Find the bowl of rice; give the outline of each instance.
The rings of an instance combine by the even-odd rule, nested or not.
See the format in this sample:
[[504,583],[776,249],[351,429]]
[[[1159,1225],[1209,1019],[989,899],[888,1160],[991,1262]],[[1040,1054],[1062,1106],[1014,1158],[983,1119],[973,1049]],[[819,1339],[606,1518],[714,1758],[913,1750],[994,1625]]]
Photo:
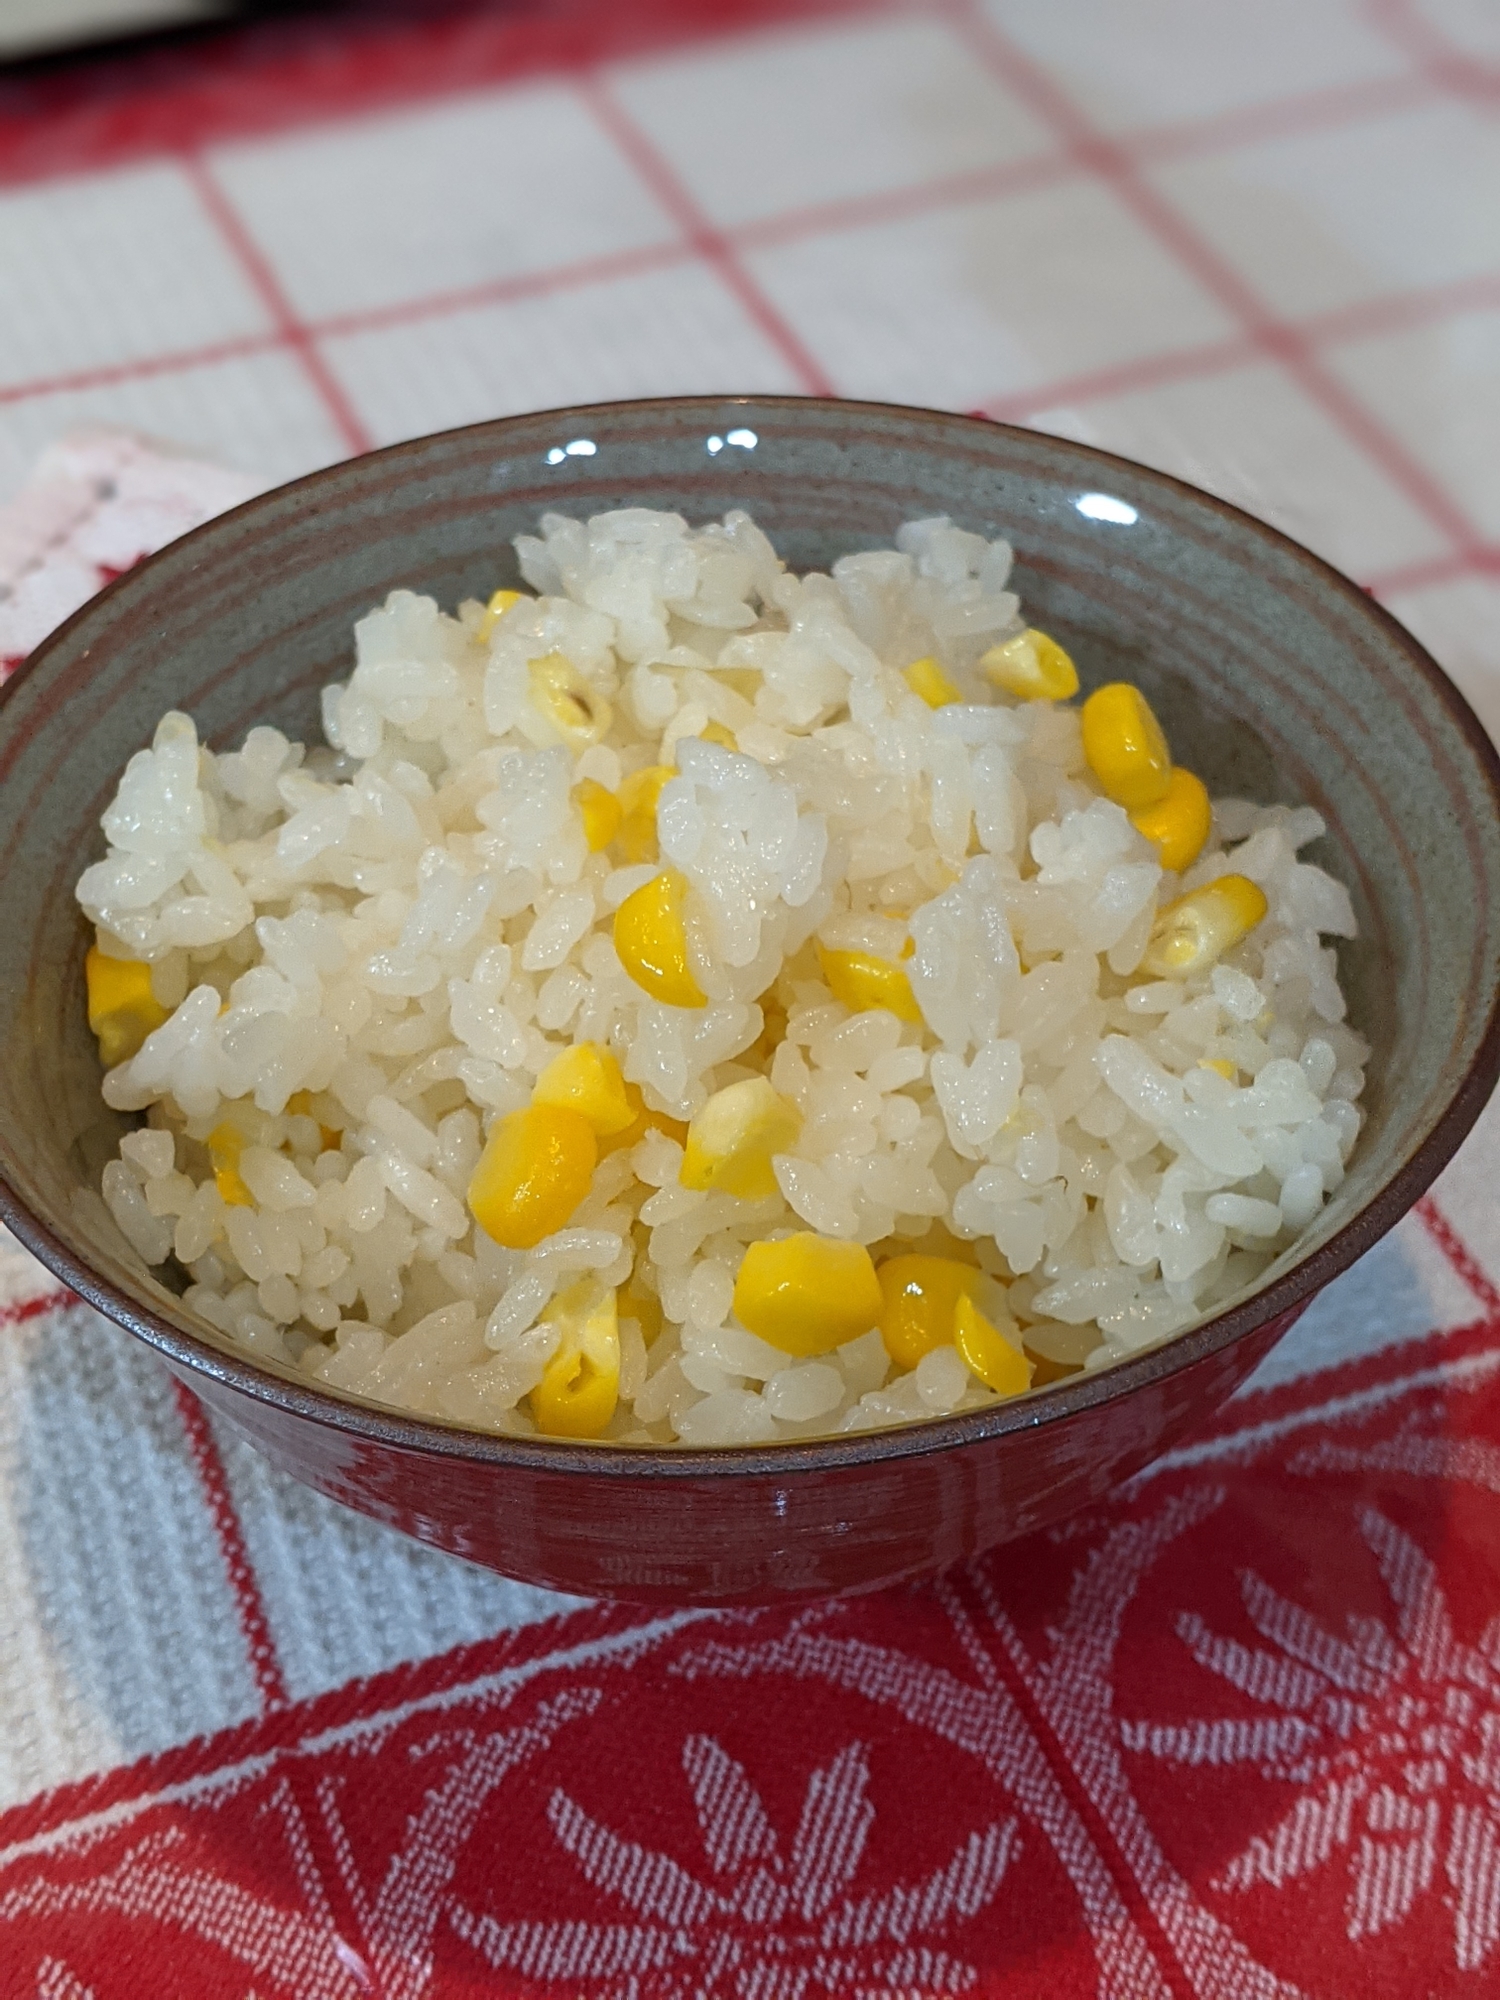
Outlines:
[[1366,595],[1277,532],[1176,481],[1071,443],[935,412],[762,397],[621,404],[515,418],[393,447],[267,494],[173,545],[112,586],[37,651],[0,700],[3,913],[16,946],[0,974],[0,1212],[23,1241],[284,1469],[369,1514],[504,1573],[569,1591],[658,1602],[747,1603],[880,1587],[1066,1518],[1203,1424],[1323,1286],[1398,1220],[1455,1150],[1500,1069],[1500,779],[1491,745],[1442,672]]

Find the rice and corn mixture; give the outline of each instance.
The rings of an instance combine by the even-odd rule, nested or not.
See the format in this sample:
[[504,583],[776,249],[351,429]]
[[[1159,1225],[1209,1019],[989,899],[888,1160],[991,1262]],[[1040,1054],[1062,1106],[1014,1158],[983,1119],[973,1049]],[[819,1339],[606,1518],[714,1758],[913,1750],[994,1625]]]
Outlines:
[[1328,936],[1355,933],[1348,894],[1297,851],[1324,830],[1316,812],[1209,799],[1134,686],[1106,685],[1081,704],[1069,655],[1021,619],[1007,546],[928,519],[823,574],[792,575],[744,512],[694,531],[678,516],[630,508],[581,521],[550,514],[515,544],[525,584],[449,614],[403,590],[356,625],[353,675],[323,695],[324,746],[307,749],[265,726],[219,756],[174,712],[130,763],[103,824],[111,846],[76,892],[98,935],[86,976],[110,1106],[146,1115],[104,1171],[102,1197],[140,1258],[184,1267],[189,1307],[242,1346],[347,1391],[490,1431],[642,1444],[730,1445],[862,1430],[976,1408],[1161,1342],[1249,1285],[1319,1212],[1356,1140],[1367,1045],[1348,1026]]

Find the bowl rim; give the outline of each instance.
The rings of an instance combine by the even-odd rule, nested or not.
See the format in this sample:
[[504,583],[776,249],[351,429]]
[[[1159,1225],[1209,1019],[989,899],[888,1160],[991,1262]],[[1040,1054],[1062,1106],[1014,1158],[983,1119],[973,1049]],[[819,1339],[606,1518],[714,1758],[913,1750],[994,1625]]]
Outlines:
[[[72,1292],[160,1353],[170,1366],[304,1422],[402,1453],[542,1473],[620,1481],[851,1474],[878,1463],[981,1445],[1056,1424],[1190,1369],[1274,1320],[1297,1313],[1391,1229],[1419,1200],[1470,1132],[1500,1078],[1500,986],[1499,980],[1471,1060],[1427,1134],[1409,1157],[1334,1234],[1273,1281],[1193,1328],[1090,1374],[1069,1377],[989,1408],[882,1429],[769,1444],[710,1446],[631,1446],[497,1435],[386,1406],[267,1367],[248,1355],[184,1331],[92,1270],[27,1206],[0,1169],[0,1219]],[[811,411],[894,418],[946,431],[1002,434],[1183,499],[1301,566],[1395,645],[1468,741],[1488,784],[1492,810],[1500,820],[1500,754],[1462,693],[1418,640],[1362,587],[1293,537],[1198,486],[1115,453],[1019,425],[941,409],[848,398],[739,393],[614,400],[524,412],[406,439],[267,489],[174,540],[106,585],[43,640],[0,688],[0,733],[15,689],[40,672],[105,598],[132,590],[150,567],[273,500],[334,484],[363,462],[418,457],[438,442],[551,422],[572,428],[635,412],[677,417],[736,409],[794,416]]]

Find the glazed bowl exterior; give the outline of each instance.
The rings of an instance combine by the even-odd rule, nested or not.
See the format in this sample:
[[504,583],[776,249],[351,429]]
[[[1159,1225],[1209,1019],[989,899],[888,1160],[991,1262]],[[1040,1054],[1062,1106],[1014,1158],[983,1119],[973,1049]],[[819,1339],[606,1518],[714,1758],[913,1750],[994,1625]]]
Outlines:
[[[1416,643],[1358,589],[1277,532],[1178,482],[1076,444],[953,415],[826,401],[748,397],[617,404],[509,419],[394,446],[269,493],[174,544],[103,592],[37,651],[0,702],[0,1210],[15,1233],[80,1294],[153,1347],[209,1406],[288,1472],[385,1523],[507,1574],[570,1592],[667,1603],[748,1603],[862,1590],[917,1576],[1067,1517],[1202,1425],[1320,1289],[1397,1221],[1445,1163],[1487,1099],[1500,1065],[1500,775],[1493,750],[1461,698]],[[1138,681],[1168,723],[1176,753],[1217,792],[1318,806],[1331,828],[1317,855],[1351,888],[1362,936],[1339,954],[1353,1020],[1374,1045],[1363,1132],[1346,1180],[1308,1235],[1248,1297],[1158,1350],[987,1411],[827,1441],[715,1451],[635,1450],[489,1437],[377,1407],[247,1356],[188,1313],[168,1281],[133,1258],[94,1191],[125,1122],[104,1109],[83,992],[88,931],[72,899],[77,874],[104,850],[98,821],[125,763],[169,707],[188,710],[216,749],[265,721],[303,739],[317,734],[319,688],[350,671],[352,623],[396,585],[434,594],[446,607],[518,580],[509,540],[549,508],[582,514],[630,504],[677,509],[695,522],[745,507],[798,570],[890,542],[902,520],[938,513],[1013,544],[1026,613],[1073,652],[1086,688],[1117,677]]]

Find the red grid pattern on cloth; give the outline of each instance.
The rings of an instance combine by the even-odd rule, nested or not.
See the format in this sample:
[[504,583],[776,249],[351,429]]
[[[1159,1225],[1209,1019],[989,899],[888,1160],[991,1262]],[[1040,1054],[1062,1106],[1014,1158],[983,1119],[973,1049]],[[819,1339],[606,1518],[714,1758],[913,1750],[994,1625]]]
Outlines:
[[1500,60],[1483,60],[1474,50],[1461,47],[1413,0],[1371,0],[1371,15],[1413,61],[1417,68],[1439,86],[1461,99],[1492,110],[1500,101]]
[[[987,19],[961,0],[955,19],[979,55],[1041,111],[1082,167],[1101,176],[1161,243],[1240,321],[1245,339],[1255,351],[1285,367],[1299,385],[1456,545],[1454,554],[1471,560],[1480,553],[1475,529],[1439,485],[1386,430],[1375,415],[1326,371],[1307,332],[1280,320],[1233,267],[1145,178],[1124,149],[1098,134],[1064,92]],[[1350,332],[1370,331],[1367,323],[1355,317]]]
[[370,449],[371,438],[333,372],[329,368],[311,331],[300,322],[272,265],[230,203],[201,153],[186,154],[183,166],[210,217],[265,308],[275,328],[275,342],[291,349],[352,454]]
[[[210,61],[165,66],[118,119],[94,104],[29,104],[0,132],[0,188],[46,188],[50,176],[166,160],[191,189],[265,321],[260,328],[0,384],[0,427],[7,411],[237,360],[290,357],[341,449],[360,450],[378,436],[337,343],[400,328],[438,328],[482,308],[579,295],[676,271],[702,271],[762,337],[794,384],[813,394],[839,389],[845,362],[820,322],[782,304],[763,277],[767,253],[917,219],[936,223],[976,208],[1097,182],[1220,311],[1228,328],[985,396],[990,415],[1022,421],[1269,365],[1296,387],[1433,532],[1429,552],[1370,569],[1363,580],[1386,596],[1500,573],[1500,544],[1331,361],[1354,342],[1454,323],[1500,305],[1500,270],[1406,285],[1328,309],[1281,314],[1152,176],[1175,162],[1216,160],[1235,148],[1354,130],[1451,100],[1486,115],[1500,98],[1500,70],[1460,47],[1410,0],[1372,0],[1364,15],[1388,39],[1390,73],[1300,90],[1201,116],[1149,120],[1123,132],[1104,131],[1049,66],[1012,33],[1014,7],[855,7],[811,9],[761,3],[709,11],[662,4],[626,26],[616,10],[576,7],[531,23],[382,31],[340,73],[338,103],[305,43],[276,41],[249,91]],[[259,1916],[242,1904],[244,1922],[261,1924],[264,1960],[233,1975],[269,1981],[271,1992],[694,1991],[692,1965],[669,1977],[640,1923],[629,1937],[601,1905],[588,1946],[593,1958],[542,1932],[578,1882],[540,1866],[529,1879],[547,1895],[503,1920],[472,1913],[467,1934],[446,1935],[435,1973],[432,1933],[384,1932],[366,1891],[391,1856],[369,1851],[351,1860],[351,1831],[330,1807],[353,1767],[338,1762],[352,1732],[428,1754],[409,1731],[411,1713],[462,1710],[474,1745],[498,1743],[489,1696],[459,1692],[487,1675],[551,1678],[556,1714],[583,1715],[572,1652],[619,1644],[621,1659],[685,1644],[676,1629],[613,1612],[485,1641],[478,1654],[432,1646],[430,1659],[331,1695],[304,1696],[308,1672],[292,1659],[288,1585],[258,1538],[265,1531],[250,1485],[257,1475],[231,1441],[218,1441],[195,1402],[177,1390],[172,1397],[186,1459],[217,1538],[259,1719],[210,1742],[167,1751],[150,1768],[123,1764],[106,1778],[36,1799],[0,1823],[0,1970],[19,1936],[26,1983],[18,1991],[80,1996],[156,1990],[110,1983],[109,1954],[151,1901],[142,1884],[184,1843],[195,1855],[173,1923],[206,1954],[189,1972],[166,1970],[145,1947],[153,1977],[184,1992],[234,1991],[217,1939],[198,1920],[221,1894],[227,1908],[245,1884],[227,1885],[211,1851],[223,1841],[253,1857],[266,1816],[283,1815],[292,1860]],[[1018,1852],[1039,1846],[1069,1857],[1073,1917],[1050,1953],[1017,1959],[1014,1942],[983,1939],[968,1959],[945,1943],[887,1952],[876,1984],[891,1990],[962,1991],[964,1969],[977,1970],[983,1990],[1020,1991],[1041,1966],[1061,1993],[1482,1992],[1500,1895],[1465,1873],[1457,1845],[1422,1849],[1420,1827],[1390,1866],[1421,1887],[1404,1912],[1384,1903],[1356,1936],[1358,1884],[1318,1907],[1328,1941],[1326,1963],[1271,1974],[1276,1951],[1234,1942],[1223,1883],[1195,1884],[1187,1916],[1142,1858],[1142,1835],[1109,1790],[1075,1707],[1058,1709],[1040,1677],[1045,1624],[1009,1619],[998,1580],[1024,1552],[1012,1553],[922,1599],[925,1617],[946,1619],[959,1658],[1011,1719],[1006,1780],[1031,1816]],[[249,133],[292,132],[523,76],[558,78],[658,205],[662,227],[650,240],[376,304],[301,311],[274,251],[257,233],[218,166],[221,141]],[[799,13],[841,23],[939,23],[953,45],[996,78],[1045,130],[1045,142],[1004,161],[720,222],[619,90],[619,63],[704,31],[782,26]],[[1463,1300],[1433,1313],[1434,1333],[1239,1404],[1162,1473],[1161,1481],[1185,1480],[1201,1465],[1254,1466],[1291,1434],[1319,1439],[1318,1450],[1351,1451],[1340,1429],[1396,1413],[1375,1448],[1389,1455],[1422,1426],[1422,1396],[1438,1388],[1461,1404],[1467,1388],[1483,1381],[1500,1335],[1500,1298],[1486,1270],[1490,1247],[1447,1220],[1442,1205],[1425,1203],[1421,1231]],[[1431,1449],[1451,1462],[1492,1467],[1500,1450],[1500,1418],[1478,1390],[1451,1438]],[[193,1826],[182,1800],[226,1772],[256,1767],[241,1818],[221,1820],[221,1832]],[[374,1841],[390,1839],[444,1791],[383,1794]],[[108,1854],[102,1873],[91,1857],[136,1815],[158,1817],[135,1858]],[[850,1825],[864,1824],[851,1766],[830,1777],[838,1754],[818,1768]],[[1451,1907],[1469,1897],[1468,1944],[1451,1943],[1433,1918],[1431,1884]],[[892,1616],[878,1606],[841,1614],[863,1645],[889,1643]],[[0,1308],[8,1327],[45,1319],[59,1305],[54,1290]],[[1123,1534],[1162,1489],[1149,1482],[1119,1515],[1078,1532]],[[808,1973],[814,1989],[852,1990],[853,1963],[826,1956]],[[748,1962],[740,1917],[721,1926],[726,1981]],[[754,1621],[785,1654],[798,1643],[799,1622],[775,1613]],[[1442,1504],[1410,1502],[1409,1539],[1424,1525],[1440,1536]],[[555,1836],[558,1820],[547,1817],[557,1796],[551,1764],[532,1804]],[[294,1931],[312,1955],[286,1971],[276,1951]],[[1200,1934],[1204,1896],[1223,1905],[1205,1958]],[[981,1882],[985,1867],[1010,1868],[998,1834],[994,1850],[968,1856]],[[261,1786],[261,1764],[293,1749],[301,1763]],[[778,1865],[795,1872],[795,1798]],[[1394,1807],[1362,1837],[1391,1845]],[[1426,1926],[1420,1950],[1404,1955],[1417,1907]],[[1488,1598],[1468,1570],[1466,1617]],[[528,1713],[531,1749],[554,1728]],[[479,1955],[465,1966],[452,1958],[454,1935]],[[680,1869],[687,1821],[668,1829]],[[838,1838],[818,1851],[836,1877]],[[1379,1939],[1385,1955],[1338,1953]],[[26,1925],[46,1917],[37,1957]],[[1269,1561],[1290,1535],[1248,1557]],[[241,1797],[239,1776],[224,1781],[224,1797]],[[325,1957],[308,1930],[325,1923]]]
[[[101,163],[175,155],[267,313],[266,331],[0,385],[0,407],[269,352],[292,351],[347,449],[369,448],[369,431],[325,352],[326,342],[344,336],[592,286],[697,260],[711,268],[785,359],[796,384],[808,393],[837,393],[836,378],[747,270],[747,252],[992,199],[1096,175],[1239,325],[1234,336],[1155,353],[984,399],[985,411],[1008,421],[1225,373],[1262,357],[1280,366],[1441,533],[1445,550],[1362,578],[1384,596],[1471,574],[1500,574],[1500,545],[1486,536],[1371,408],[1323,365],[1328,350],[1384,333],[1441,325],[1500,302],[1500,271],[1443,285],[1417,286],[1304,318],[1278,315],[1146,176],[1168,161],[1219,154],[1265,138],[1333,131],[1449,95],[1489,105],[1500,92],[1500,75],[1450,43],[1406,0],[1371,0],[1370,17],[1411,62],[1409,73],[1283,96],[1216,116],[1162,124],[1112,139],[1097,131],[1057,81],[971,0],[940,5],[793,7],[774,0],[744,0],[732,7],[650,9],[623,35],[615,11],[583,5],[540,23],[437,22],[383,33],[346,70],[303,76],[307,61],[273,63],[258,92],[219,74],[196,146],[172,141],[205,65],[170,65],[154,92],[148,82],[119,118],[96,114],[80,124],[61,158],[41,146],[59,116],[51,106],[22,107],[7,151],[0,145],[0,186]],[[665,241],[369,309],[301,316],[292,306],[274,264],[203,158],[203,144],[240,129],[277,130],[431,98],[520,73],[571,75],[593,115],[659,200],[678,233]],[[1052,128],[1053,148],[982,171],[763,217],[737,227],[714,228],[685,182],[599,76],[600,62],[689,33],[728,32],[794,15],[944,18],[958,38]]]
[[181,1382],[174,1384],[174,1395],[190,1453],[206,1497],[237,1610],[259,1699],[265,1712],[285,1705],[287,1696],[276,1646],[262,1603],[258,1580],[248,1552],[216,1438],[201,1403]]
[[580,82],[583,97],[600,126],[618,146],[681,229],[685,254],[703,259],[780,352],[807,395],[826,396],[837,393],[830,379],[793,329],[754,282],[724,233],[715,229],[684,182],[637,122],[629,117],[597,75],[591,72]]
[[642,57],[708,35],[863,10],[869,0],[638,0],[630,8],[604,7],[595,0],[546,0],[517,7],[475,1],[414,19],[388,14],[334,23],[278,23],[229,32],[185,51],[154,51],[120,65],[63,70],[39,81],[0,77],[0,183],[44,178],[90,166],[118,167],[144,157],[229,139],[272,134],[342,113],[397,106],[605,61]]

